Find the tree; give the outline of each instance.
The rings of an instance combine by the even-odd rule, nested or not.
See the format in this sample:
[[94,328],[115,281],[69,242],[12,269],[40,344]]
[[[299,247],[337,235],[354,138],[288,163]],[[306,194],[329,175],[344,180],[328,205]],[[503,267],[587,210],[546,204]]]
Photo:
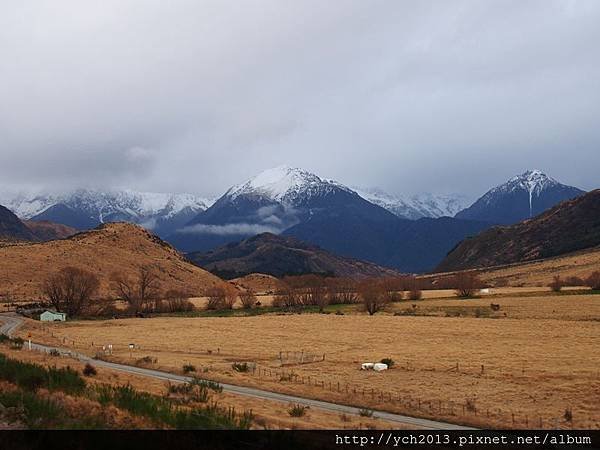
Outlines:
[[402,300],[403,296],[403,282],[402,278],[398,277],[388,277],[380,279],[380,282],[385,294],[387,302],[396,302]]
[[100,284],[98,278],[94,274],[83,269],[72,267],[67,267],[60,270],[46,279],[41,287],[44,294],[57,311],[64,312],[71,316],[75,316],[82,312],[89,304],[91,299],[96,295]]
[[361,282],[358,286],[358,291],[363,303],[365,310],[371,315],[372,315],[384,308],[388,300],[385,289],[379,280],[375,279],[369,279]]
[[600,271],[594,271],[586,280],[586,285],[590,287],[593,290],[600,290]]
[[561,291],[562,287],[564,286],[564,282],[562,281],[560,276],[556,275],[558,276],[554,276],[553,281],[548,285],[553,292],[557,292]]
[[239,294],[240,301],[244,309],[249,309],[253,308],[257,301],[257,298],[255,292],[251,289],[247,289]]
[[422,298],[422,293],[420,280],[413,276],[409,277],[405,280],[408,293],[408,299],[413,300],[418,300]]
[[476,274],[472,272],[458,272],[452,279],[451,285],[454,287],[457,296],[463,298],[468,298],[473,296],[477,290],[481,287],[481,283],[478,278]]
[[113,273],[111,280],[114,291],[119,298],[128,303],[131,310],[135,315],[146,309],[151,301],[157,301],[159,297],[160,282],[153,266],[139,266],[137,273],[133,276],[128,276],[119,272]]
[[215,286],[208,289],[205,294],[208,300],[207,309],[212,310],[228,309],[232,309],[238,294],[237,290],[232,286]]
[[164,294],[165,301],[165,305],[164,310],[171,313],[175,312],[179,312],[192,311],[194,307],[193,303],[189,300],[190,294],[184,291],[176,289],[172,289],[168,291]]

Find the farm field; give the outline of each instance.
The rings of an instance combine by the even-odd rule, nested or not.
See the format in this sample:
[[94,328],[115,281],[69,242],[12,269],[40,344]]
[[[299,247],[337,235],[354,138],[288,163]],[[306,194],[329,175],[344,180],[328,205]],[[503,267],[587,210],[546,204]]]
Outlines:
[[[73,346],[79,351],[94,355],[102,345],[114,344],[113,360],[133,364],[147,356],[157,361],[147,366],[180,373],[184,363],[196,366],[200,376],[224,382],[260,387],[265,389],[474,426],[513,428],[541,427],[596,428],[600,427],[600,350],[600,297],[593,295],[544,295],[518,296],[514,294],[469,300],[445,299],[395,303],[386,312],[371,316],[349,310],[345,315],[295,314],[269,314],[251,317],[156,318],[74,322],[48,325],[30,321],[21,334],[30,333],[35,340],[63,346]],[[360,370],[361,362],[376,362],[383,358],[392,358],[396,364],[391,370],[381,373]],[[250,370],[245,373],[234,371],[232,364],[250,363]],[[490,301],[500,305],[500,311],[490,312]],[[130,354],[129,343],[137,347]]]

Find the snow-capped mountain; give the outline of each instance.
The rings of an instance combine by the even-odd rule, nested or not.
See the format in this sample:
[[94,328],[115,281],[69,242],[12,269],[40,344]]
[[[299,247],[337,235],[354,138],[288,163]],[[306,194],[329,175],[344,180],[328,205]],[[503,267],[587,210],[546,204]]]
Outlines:
[[305,170],[284,165],[264,171],[241,184],[232,187],[225,193],[224,197],[234,201],[240,196],[249,196],[263,197],[272,201],[288,205],[295,205],[301,203],[305,203],[315,196],[322,196],[340,189],[351,193],[352,190],[332,180],[325,179]]
[[353,187],[354,191],[367,200],[386,209],[399,217],[408,219],[415,220],[425,217],[435,218],[442,217],[454,217],[455,214],[465,208],[469,203],[467,196],[457,195],[439,195],[426,193],[409,196],[395,196],[377,188],[357,188]]
[[205,199],[189,194],[172,194],[140,192],[129,190],[104,191],[85,189],[56,194],[47,194],[36,192],[5,193],[0,201],[22,219],[47,220],[71,226],[78,229],[92,228],[101,223],[116,221],[126,221],[140,224],[160,234],[169,233],[181,226],[208,206]]
[[575,187],[564,185],[539,170],[533,169],[512,178],[505,183],[490,190],[469,207],[457,214],[457,218],[486,221],[499,224],[510,224],[534,217],[561,202],[581,195],[585,192]]
[[[265,232],[291,236],[339,255],[369,261],[408,272],[424,271],[434,267],[459,241],[478,232],[487,225],[480,222],[464,221],[448,217],[411,220],[399,217],[386,209],[364,198],[353,190],[339,183],[319,176],[302,169],[285,166],[267,170],[240,184],[233,186],[207,210],[200,213],[184,227],[166,239],[182,251],[199,251],[203,252]],[[293,255],[280,254],[283,259]]]

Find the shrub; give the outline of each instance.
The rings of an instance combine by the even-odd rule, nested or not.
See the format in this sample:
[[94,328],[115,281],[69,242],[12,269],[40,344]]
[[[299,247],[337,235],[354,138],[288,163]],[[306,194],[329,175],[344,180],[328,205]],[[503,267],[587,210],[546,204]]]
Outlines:
[[144,365],[155,364],[158,362],[157,358],[154,358],[150,356],[145,356],[141,358],[137,360],[136,359],[136,364],[139,365]]
[[564,415],[564,419],[568,422],[572,422],[573,418],[572,410],[569,408],[568,407],[565,411]]
[[475,401],[474,399],[466,399],[465,406],[466,410],[470,412],[476,412],[476,408]]
[[56,349],[52,349],[49,351],[49,355],[54,357],[58,357],[60,356],[60,352]]
[[390,358],[383,358],[380,362],[387,365],[389,369],[390,368],[396,363]]
[[187,373],[196,372],[196,368],[194,365],[190,364],[184,364],[183,367],[183,372],[187,374]]
[[9,342],[11,341],[10,337],[5,334],[0,334],[0,343],[4,343]]
[[296,404],[291,406],[288,410],[288,414],[292,417],[301,417],[305,415],[306,411],[309,407],[304,405]]
[[24,341],[22,338],[18,337],[10,340],[10,345],[12,349],[22,349],[23,345],[24,345]]
[[232,364],[232,366],[233,370],[237,372],[244,372],[244,373],[249,371],[249,366],[246,362],[242,363],[236,363],[238,362]]
[[553,281],[548,285],[553,292],[557,292],[561,291],[561,290],[564,285],[563,281],[561,280],[560,276],[556,275],[558,276],[554,276]]
[[362,417],[366,417],[370,418],[373,416],[374,412],[373,410],[365,408],[363,408],[359,410],[359,415]]
[[591,288],[593,290],[600,290],[600,271],[595,271],[588,277],[587,278],[585,284]]
[[83,375],[88,376],[88,377],[97,375],[97,371],[95,367],[88,363],[87,362],[83,370]]

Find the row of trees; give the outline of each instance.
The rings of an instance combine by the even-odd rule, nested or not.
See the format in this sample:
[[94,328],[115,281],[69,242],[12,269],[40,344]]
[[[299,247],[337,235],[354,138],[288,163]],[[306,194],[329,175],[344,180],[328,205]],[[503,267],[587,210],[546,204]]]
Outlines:
[[[180,290],[173,290],[163,291],[156,268],[149,266],[140,266],[134,274],[114,273],[110,276],[110,287],[116,297],[127,303],[130,312],[137,315],[143,312],[173,312],[189,310],[194,307],[189,300],[190,295]],[[96,298],[100,287],[99,279],[94,273],[77,267],[66,267],[48,277],[42,285],[42,292],[48,300],[57,311],[65,312],[70,316],[75,316],[89,310],[92,299]]]
[[549,285],[550,289],[556,292],[560,291],[563,287],[570,286],[587,286],[593,290],[600,290],[600,271],[594,271],[588,277],[584,278],[572,276],[563,279],[560,275],[555,276],[553,280]]

